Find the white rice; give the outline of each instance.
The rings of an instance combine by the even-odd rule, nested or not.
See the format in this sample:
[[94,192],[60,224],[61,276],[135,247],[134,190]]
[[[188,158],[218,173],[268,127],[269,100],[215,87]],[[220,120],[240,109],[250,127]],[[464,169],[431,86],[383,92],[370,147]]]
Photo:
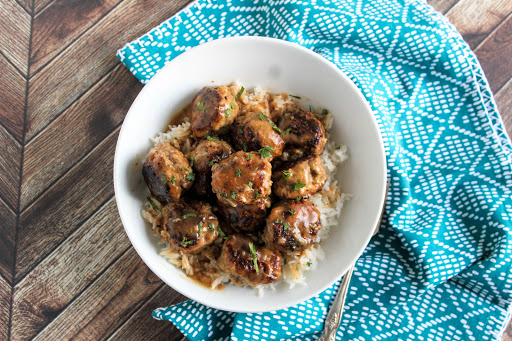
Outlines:
[[[334,141],[329,140],[321,157],[322,162],[328,177],[323,189],[309,199],[321,213],[322,228],[318,235],[318,244],[303,252],[288,252],[282,256],[286,261],[282,268],[283,276],[277,283],[256,287],[257,292],[261,297],[265,289],[275,290],[276,286],[284,282],[291,288],[298,284],[305,284],[305,273],[316,268],[317,264],[325,258],[321,245],[321,241],[327,238],[330,228],[337,226],[342,207],[348,195],[342,193],[335,178],[337,167],[348,158],[346,145],[337,146]],[[285,110],[288,106],[297,103],[287,94],[283,94],[268,96],[266,91],[260,87],[251,91],[245,90],[239,99],[242,104],[241,111],[258,111],[270,116],[270,106],[275,110]],[[168,140],[177,148],[186,154],[191,150],[196,141],[190,129],[190,122],[185,122],[176,126],[169,126],[168,131],[160,133],[152,140],[155,146]],[[193,268],[190,264],[194,256],[176,252],[167,247],[160,254],[172,264],[182,269],[189,275],[193,274]],[[161,237],[158,222],[160,218],[160,213],[152,209],[149,203],[146,203],[142,213],[143,218],[151,224],[155,233]],[[328,138],[333,119],[333,115],[320,108],[316,110],[310,108],[325,126]],[[213,278],[212,289],[223,283],[230,282],[227,276],[219,271],[209,276]],[[235,82],[230,87],[230,91],[235,95],[240,91],[241,85]],[[162,207],[157,200],[153,199],[156,205]]]

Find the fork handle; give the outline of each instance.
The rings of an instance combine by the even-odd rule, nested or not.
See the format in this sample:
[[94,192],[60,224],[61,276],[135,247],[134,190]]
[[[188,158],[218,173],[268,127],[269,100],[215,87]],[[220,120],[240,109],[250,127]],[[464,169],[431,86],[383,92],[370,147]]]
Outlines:
[[326,319],[324,324],[324,328],[321,336],[317,341],[335,341],[336,333],[340,324],[341,319],[343,311],[345,301],[348,291],[349,285],[355,265],[355,262],[347,272],[344,276],[341,283],[337,293],[333,304]]

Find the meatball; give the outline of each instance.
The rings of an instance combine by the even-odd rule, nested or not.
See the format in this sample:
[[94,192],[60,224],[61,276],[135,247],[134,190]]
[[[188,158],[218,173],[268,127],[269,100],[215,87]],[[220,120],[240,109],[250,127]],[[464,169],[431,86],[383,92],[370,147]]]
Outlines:
[[264,246],[258,246],[250,237],[238,234],[237,233],[224,242],[219,260],[219,265],[222,270],[226,272],[235,285],[249,285],[254,287],[259,285],[272,283],[278,280],[281,276],[281,256],[279,252],[275,252]]
[[196,175],[195,179],[194,188],[199,195],[208,197],[212,195],[211,184],[212,173],[211,169],[214,164],[227,157],[233,153],[233,149],[227,142],[219,140],[202,140],[190,154],[190,160],[193,161],[193,169]]
[[240,232],[244,232],[249,233],[258,231],[264,224],[267,214],[267,210],[271,205],[270,199],[268,198],[259,198],[256,202],[252,204],[233,207],[230,205],[219,203],[219,213],[232,228]]
[[281,135],[284,134],[269,117],[260,112],[249,112],[237,117],[231,127],[231,134],[233,138],[234,145],[238,150],[251,151],[257,151],[263,148],[267,147],[272,159],[281,155],[285,144]]
[[232,123],[239,111],[239,107],[234,97],[226,85],[211,87],[203,87],[195,97],[191,105],[189,115],[191,119],[191,129],[194,135],[198,137],[202,137],[212,132],[223,132],[221,129]]
[[194,253],[213,243],[218,235],[218,218],[212,213],[210,204],[203,202],[195,202],[190,205],[183,202],[171,203],[165,206],[162,211],[164,230],[162,234],[165,235],[168,242],[172,249],[186,253]]
[[310,158],[301,160],[291,163],[286,163],[276,166],[272,176],[274,193],[281,198],[286,199],[294,199],[298,197],[307,197],[320,191],[323,187],[327,179],[327,175],[325,169],[319,156]]
[[313,204],[306,200],[302,200],[298,201],[288,200],[275,205],[267,219],[262,239],[269,248],[282,252],[295,251],[303,251],[317,242],[317,235],[321,227],[320,213]]
[[258,153],[239,151],[216,164],[212,168],[212,189],[220,202],[233,207],[244,205],[253,204],[257,202],[259,198],[270,196],[272,183],[271,178],[271,163],[266,159],[262,159]]
[[283,138],[287,145],[285,151],[287,151],[292,159],[296,159],[311,155],[320,155],[323,153],[327,141],[324,128],[321,122],[310,112],[300,107],[295,107],[294,109],[285,111],[282,115],[278,125],[278,126],[284,133]]
[[151,149],[147,156],[142,169],[142,173],[145,181],[149,189],[155,198],[163,202],[178,201],[181,196],[183,191],[191,187],[193,183],[194,175],[190,166],[189,162],[182,152],[174,147],[168,142],[164,142]]

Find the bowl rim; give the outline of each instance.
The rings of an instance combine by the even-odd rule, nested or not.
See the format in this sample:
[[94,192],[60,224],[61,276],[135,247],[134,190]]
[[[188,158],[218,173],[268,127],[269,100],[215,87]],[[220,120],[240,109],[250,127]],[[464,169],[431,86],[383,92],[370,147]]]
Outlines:
[[[309,49],[296,43],[275,38],[258,36],[238,36],[215,39],[191,48],[170,61],[159,70],[155,74],[145,85],[132,103],[124,119],[116,144],[113,169],[113,179],[116,204],[119,205],[119,189],[120,183],[119,174],[119,152],[120,146],[119,142],[126,132],[124,121],[130,117],[136,105],[148,90],[148,85],[157,82],[158,77],[164,74],[163,70],[170,68],[172,64],[186,58],[192,50],[196,52],[220,44],[250,41],[262,41],[282,45],[294,49],[299,53],[305,53],[327,66],[342,78],[355,90],[360,101],[371,116],[372,127],[377,133],[381,166],[383,170],[380,192],[379,207],[384,207],[386,189],[387,167],[385,148],[379,127],[370,105],[355,82],[330,61]],[[276,304],[270,309],[252,309],[249,305],[245,310],[233,309],[228,309],[224,306],[213,304],[202,298],[192,298],[179,287],[175,285],[161,274],[157,266],[146,257],[137,244],[135,236],[127,227],[119,206],[116,206],[124,229],[131,243],[138,255],[153,273],[167,285],[187,298],[212,308],[237,313],[260,313],[283,309],[291,307],[316,296],[331,286],[345,274],[348,270],[361,256],[373,235],[373,229],[366,235],[364,243],[354,256],[354,260],[347,265],[342,271],[326,280],[324,285],[313,291],[305,297],[301,297],[282,304]],[[373,224],[375,228],[381,216],[379,211],[374,218]]]

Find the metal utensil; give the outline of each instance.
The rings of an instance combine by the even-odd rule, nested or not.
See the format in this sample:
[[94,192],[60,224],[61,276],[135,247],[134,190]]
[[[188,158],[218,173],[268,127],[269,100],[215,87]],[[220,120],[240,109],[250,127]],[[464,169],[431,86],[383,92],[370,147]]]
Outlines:
[[[317,341],[334,341],[335,339],[336,333],[340,324],[344,306],[345,301],[348,291],[350,280],[352,276],[355,265],[355,262],[349,269],[344,276],[340,285],[333,304],[329,312],[326,320],[324,324],[324,328],[321,336]],[[384,202],[379,220],[377,225],[373,234],[374,235],[378,233],[384,211],[385,206],[385,202]],[[388,179],[385,196],[386,198],[387,196],[390,184],[390,179]]]

